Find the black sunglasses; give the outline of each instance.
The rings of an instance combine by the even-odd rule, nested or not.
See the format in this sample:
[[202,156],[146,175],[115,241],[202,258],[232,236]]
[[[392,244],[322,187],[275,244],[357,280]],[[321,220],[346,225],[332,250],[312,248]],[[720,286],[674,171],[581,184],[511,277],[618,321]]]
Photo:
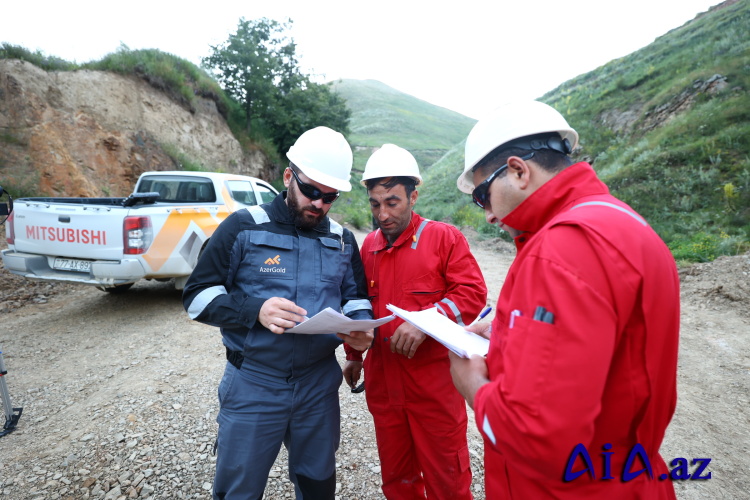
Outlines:
[[326,193],[309,184],[302,182],[292,167],[290,169],[296,181],[300,191],[303,195],[312,201],[320,199],[326,204],[331,204],[338,198],[340,194],[338,191],[333,193]]
[[[509,167],[507,163],[500,167],[476,187],[472,192],[472,198],[474,203],[478,206],[483,209],[488,202],[489,188],[492,182],[503,172]],[[521,157],[522,160],[530,160],[534,155],[534,151]]]

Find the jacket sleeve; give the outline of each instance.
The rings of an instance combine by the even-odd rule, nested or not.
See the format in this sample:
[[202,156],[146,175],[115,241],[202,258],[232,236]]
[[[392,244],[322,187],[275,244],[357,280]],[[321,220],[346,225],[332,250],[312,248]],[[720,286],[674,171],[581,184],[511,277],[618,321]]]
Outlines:
[[[543,254],[526,256],[514,271],[513,287],[503,311],[499,311],[493,324],[493,335],[502,334],[502,349],[493,344],[488,357],[491,382],[481,387],[475,396],[474,405],[476,422],[487,443],[505,456],[508,463],[529,477],[542,479],[559,478],[572,451],[578,443],[590,443],[594,433],[594,423],[601,410],[601,400],[615,347],[617,320],[603,266],[602,252],[596,250],[580,228],[566,227],[550,229],[543,245],[548,251]],[[532,318],[538,305],[555,314],[553,323],[537,321]],[[520,311],[520,316],[514,316],[511,329],[509,314],[512,310]],[[620,286],[635,286],[624,279]],[[501,361],[493,360],[492,356],[501,356]]]
[[358,246],[355,238],[352,232],[345,228],[343,236],[344,243],[352,248],[352,253],[350,263],[347,267],[345,275],[342,281],[341,290],[341,294],[342,300],[341,305],[343,314],[353,319],[373,319],[373,314],[372,307],[367,294],[366,280],[363,266]]
[[183,291],[183,304],[191,319],[214,326],[227,328],[252,327],[255,323],[265,299],[246,296],[238,287],[232,287],[239,259],[231,256],[241,254],[237,237],[240,230],[240,219],[238,213],[233,213],[219,225],[210,239],[187,282]]
[[423,309],[435,307],[443,314],[460,325],[467,325],[476,318],[486,304],[487,296],[487,290],[484,278],[478,263],[471,252],[469,245],[465,237],[456,228],[451,228],[450,238],[446,238],[440,249],[442,271],[446,284],[446,293],[440,300],[433,304],[424,307]]
[[[371,319],[374,317],[372,307],[368,297],[366,279],[364,268],[359,248],[354,235],[349,230],[344,229],[344,240],[346,244],[352,246],[352,250],[351,265],[348,270],[342,285],[342,309],[346,315],[354,319]],[[363,352],[352,348],[345,342],[344,347],[347,360],[363,361]]]

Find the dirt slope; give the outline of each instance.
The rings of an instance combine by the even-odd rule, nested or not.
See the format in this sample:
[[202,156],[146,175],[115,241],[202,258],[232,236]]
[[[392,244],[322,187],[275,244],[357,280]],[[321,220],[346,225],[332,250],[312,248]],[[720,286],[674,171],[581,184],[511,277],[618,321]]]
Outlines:
[[[215,436],[217,405],[215,393],[223,368],[223,354],[218,330],[188,320],[172,283],[140,283],[123,296],[112,296],[91,288],[30,283],[0,269],[0,347],[4,352],[13,404],[25,408],[17,431],[0,439],[0,491],[6,499],[102,498],[208,498],[214,462],[209,450]],[[750,487],[744,477],[750,467],[750,254],[681,269],[683,299],[678,408],[661,452],[665,458],[711,458],[711,480],[677,482],[676,487],[679,499],[750,498]],[[338,496],[342,499],[379,499],[379,468],[370,417],[362,395],[354,395],[342,386],[342,441],[338,456]],[[515,253],[501,240],[472,242],[472,247],[484,272],[493,303]],[[292,487],[286,477],[283,449],[269,479],[266,498],[291,498]],[[482,439],[472,426],[469,435],[475,497],[483,500]]]
[[177,153],[206,169],[270,178],[276,175],[275,169],[260,151],[244,151],[211,100],[196,96],[192,107],[188,108],[139,78],[107,72],[86,70],[55,72],[47,72],[27,62],[9,59],[0,61],[0,178],[7,187],[53,196],[125,196],[131,192],[137,178],[142,172],[152,170],[174,170],[182,167],[173,159]]

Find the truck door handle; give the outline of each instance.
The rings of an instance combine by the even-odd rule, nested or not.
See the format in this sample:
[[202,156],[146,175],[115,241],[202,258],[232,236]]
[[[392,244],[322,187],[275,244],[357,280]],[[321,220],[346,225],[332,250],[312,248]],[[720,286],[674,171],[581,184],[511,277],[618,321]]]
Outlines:
[[66,223],[70,223],[70,216],[59,216],[58,219],[59,222]]

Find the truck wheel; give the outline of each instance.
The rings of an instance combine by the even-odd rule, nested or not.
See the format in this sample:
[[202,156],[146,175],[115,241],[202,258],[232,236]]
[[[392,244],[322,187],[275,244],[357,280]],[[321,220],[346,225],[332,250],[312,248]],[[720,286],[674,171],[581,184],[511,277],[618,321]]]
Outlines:
[[124,293],[132,287],[134,283],[126,283],[128,284],[116,285],[113,287],[99,287],[99,290],[101,290],[111,294],[120,294]]

